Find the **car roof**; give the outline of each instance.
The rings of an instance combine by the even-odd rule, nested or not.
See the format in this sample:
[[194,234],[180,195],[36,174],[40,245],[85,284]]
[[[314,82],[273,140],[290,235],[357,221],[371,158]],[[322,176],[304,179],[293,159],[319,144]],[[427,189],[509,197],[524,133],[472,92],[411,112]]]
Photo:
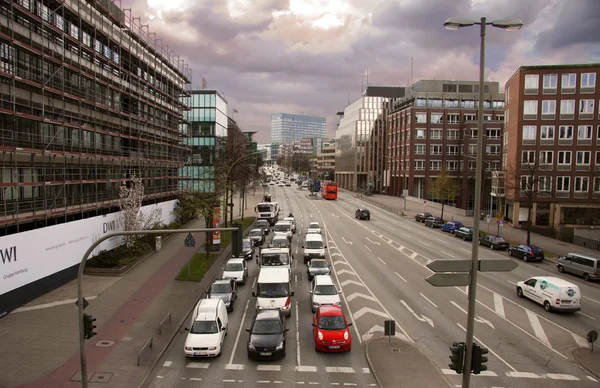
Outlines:
[[332,305],[323,305],[319,307],[319,309],[320,315],[329,316],[344,316],[343,310],[342,310],[340,306]]
[[311,259],[310,262],[310,263],[315,262],[328,262],[324,259],[314,258],[315,259]]
[[231,284],[232,279],[215,279],[212,284]]
[[288,221],[282,220],[284,221],[279,221],[274,225],[288,225],[291,223]]
[[560,286],[574,287],[578,287],[577,285],[567,281],[561,278],[549,276],[550,277],[542,276],[539,276],[535,277],[531,277],[537,280],[545,280],[555,285]]
[[257,312],[255,320],[270,320],[275,319],[280,320],[280,310],[278,309],[263,309],[265,310],[260,310]]
[[307,234],[305,240],[308,241],[323,241],[323,238],[321,234],[315,233],[309,233],[311,234]]
[[333,279],[332,279],[330,275],[316,275],[314,278],[314,282],[319,285],[334,285]]
[[315,225],[315,224],[319,226],[320,226],[319,222],[315,221],[311,221],[310,223],[309,221],[309,226],[311,225]]
[[255,228],[250,231],[252,232],[257,232],[255,231],[260,232],[261,232],[262,234],[263,230],[258,228]]
[[232,258],[228,260],[227,263],[241,263],[245,261],[245,259],[241,258]]
[[287,248],[277,247],[266,247],[268,248],[264,248],[261,250],[261,254],[268,253],[289,253],[289,249],[286,247]]
[[268,223],[268,221],[264,219],[260,219],[255,222],[257,223]]

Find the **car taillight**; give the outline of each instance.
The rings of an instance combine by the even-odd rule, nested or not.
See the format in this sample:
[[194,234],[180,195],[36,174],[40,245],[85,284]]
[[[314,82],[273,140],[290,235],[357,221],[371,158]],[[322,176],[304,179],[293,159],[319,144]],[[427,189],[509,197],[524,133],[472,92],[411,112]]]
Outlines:
[[289,307],[291,303],[291,300],[289,296],[288,297],[285,303],[285,307]]
[[555,304],[559,305],[560,303],[560,299],[556,299]]
[[532,257],[534,255],[533,251],[530,251],[529,253]]

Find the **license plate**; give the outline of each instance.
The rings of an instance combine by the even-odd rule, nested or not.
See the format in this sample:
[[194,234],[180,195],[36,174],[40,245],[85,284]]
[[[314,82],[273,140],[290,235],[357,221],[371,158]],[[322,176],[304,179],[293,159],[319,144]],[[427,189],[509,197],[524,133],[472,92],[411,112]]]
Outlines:
[[341,347],[339,346],[335,345],[337,346],[329,346],[329,349],[338,349]]
[[273,354],[270,352],[260,352],[260,354],[259,352],[260,356],[270,356]]
[[202,356],[208,354],[205,352],[194,352],[194,356]]

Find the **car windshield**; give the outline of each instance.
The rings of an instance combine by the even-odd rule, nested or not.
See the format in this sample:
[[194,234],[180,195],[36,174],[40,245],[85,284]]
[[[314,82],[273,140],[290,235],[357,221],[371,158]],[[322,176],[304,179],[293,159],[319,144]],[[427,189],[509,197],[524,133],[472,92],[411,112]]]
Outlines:
[[268,227],[268,223],[267,221],[261,220],[262,221],[257,221],[255,225],[258,227],[262,228],[267,227]]
[[271,212],[272,206],[273,205],[269,205],[263,204],[262,205],[258,205],[257,208],[258,212]]
[[261,262],[263,266],[275,266],[288,265],[289,263],[289,259],[287,254],[277,253],[263,253],[261,256]]
[[231,287],[229,283],[216,283],[218,284],[213,284],[211,287],[211,293],[230,293],[231,291]]
[[325,261],[318,260],[314,260],[310,262],[310,267],[317,268],[324,268],[328,266],[328,263]]
[[370,211],[365,209],[360,211],[362,212],[360,213],[364,214],[368,214],[369,212]]
[[264,233],[260,230],[253,230],[250,232],[250,236],[262,236],[262,233]]
[[491,239],[493,240],[493,241],[498,243],[505,242],[507,241],[504,238],[500,237],[496,237]]
[[243,265],[240,263],[227,263],[226,268],[225,266],[225,271],[243,271]]
[[305,245],[306,248],[309,249],[322,249],[323,247],[323,243],[320,241],[307,241]]
[[214,334],[218,332],[217,325],[218,324],[214,321],[195,321],[190,330],[190,333],[195,334]]
[[336,287],[333,285],[319,285],[321,286],[316,286],[314,292],[315,295],[335,295],[338,293]]
[[277,334],[281,333],[281,323],[277,320],[256,320],[252,329],[252,334],[259,335],[268,335]]
[[289,296],[289,287],[287,283],[259,283],[257,287],[258,291],[258,297],[285,297]]
[[251,249],[252,247],[251,242],[249,241],[243,241],[243,249]]
[[274,226],[274,230],[277,231],[286,231],[286,232],[290,230],[291,226],[290,224],[277,224]]
[[320,225],[317,223],[310,223],[308,227],[309,228],[316,229],[320,228]]
[[338,330],[345,329],[346,325],[343,316],[321,316],[319,320],[319,326],[318,324],[319,329],[326,330]]
[[286,247],[289,245],[289,240],[288,242],[287,238],[275,238],[272,240],[272,244],[274,245],[278,245]]

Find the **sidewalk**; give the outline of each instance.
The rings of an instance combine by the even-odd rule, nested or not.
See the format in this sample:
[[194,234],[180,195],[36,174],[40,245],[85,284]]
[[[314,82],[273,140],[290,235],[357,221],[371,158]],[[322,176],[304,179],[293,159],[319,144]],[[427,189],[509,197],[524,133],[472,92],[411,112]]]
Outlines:
[[442,373],[440,369],[420,351],[417,347],[410,343],[393,336],[390,343],[387,337],[379,337],[366,342],[365,350],[367,361],[379,386],[383,388],[413,388],[434,387],[439,388],[452,386]]
[[[222,266],[231,249],[226,249],[201,282],[173,281],[180,270],[201,247],[204,241],[204,233],[195,233],[196,248],[184,248],[185,234],[177,234],[164,243],[161,251],[154,253],[121,278],[84,275],[83,294],[90,303],[85,312],[96,317],[97,335],[90,340],[86,340],[86,351],[89,387],[126,388],[139,386],[176,334],[179,327]],[[0,323],[0,388],[11,388],[16,386],[42,388],[81,387],[80,374],[77,309],[73,302],[76,297],[76,280],[71,282],[43,296],[3,318]],[[259,197],[249,195],[246,216],[252,216]],[[188,224],[185,228],[204,228],[204,220],[198,219]],[[144,350],[138,367],[138,354],[151,337],[154,345]],[[166,320],[159,335],[159,324],[171,313],[171,320]]]
[[[405,217],[412,218],[418,213],[426,211],[436,216],[441,216],[441,210],[430,206],[424,207],[422,199],[412,197],[408,197],[406,201],[406,210],[404,210],[405,199],[384,195],[374,195],[370,197],[360,195],[360,199],[398,214],[404,213]],[[535,233],[531,233],[531,240],[532,244],[539,246],[546,252],[559,256],[563,256],[570,252],[582,252],[599,255],[600,252],[544,236]],[[526,231],[504,223],[499,234],[512,244],[526,244]],[[467,217],[451,213],[453,209],[447,206],[444,208],[444,219],[451,221],[460,221],[466,226],[473,226],[473,217]],[[489,225],[489,233],[496,234],[498,230],[498,226],[494,219]],[[480,222],[480,231],[488,232],[488,223],[484,220]],[[345,190],[346,195],[359,197],[359,194]]]

